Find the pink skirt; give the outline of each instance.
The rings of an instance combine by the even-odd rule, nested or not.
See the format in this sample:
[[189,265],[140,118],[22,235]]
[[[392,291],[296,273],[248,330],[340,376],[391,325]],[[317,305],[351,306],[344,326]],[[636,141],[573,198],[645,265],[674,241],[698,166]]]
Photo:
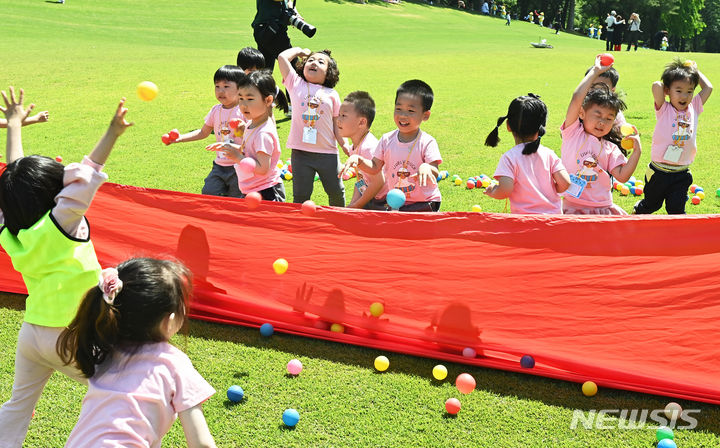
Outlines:
[[563,201],[563,214],[582,215],[628,215],[628,213],[616,204],[611,204],[610,206],[600,207],[583,206]]

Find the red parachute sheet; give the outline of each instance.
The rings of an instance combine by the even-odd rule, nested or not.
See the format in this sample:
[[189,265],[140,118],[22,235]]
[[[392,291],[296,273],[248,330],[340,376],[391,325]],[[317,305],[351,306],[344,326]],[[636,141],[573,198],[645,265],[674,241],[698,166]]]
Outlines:
[[[279,331],[402,353],[580,382],[591,380],[603,386],[720,404],[720,283],[717,279],[720,262],[720,215],[627,217],[533,216],[469,213],[412,214],[358,211],[321,207],[313,217],[304,216],[296,204],[265,203],[253,211],[241,200],[106,184],[101,188],[88,214],[93,241],[104,268],[131,256],[173,256],[182,260],[195,272],[195,292],[190,317],[223,323],[256,326],[269,321]],[[25,293],[25,287],[6,254],[0,252],[0,290]],[[274,274],[272,263],[281,256],[289,261],[289,270],[283,275]],[[372,302],[383,302],[386,312],[377,319],[368,313]],[[527,353],[537,361],[533,369],[522,369],[518,359]],[[469,358],[461,356],[464,347],[474,348],[481,357]],[[346,326],[344,334],[327,330],[332,322]]]

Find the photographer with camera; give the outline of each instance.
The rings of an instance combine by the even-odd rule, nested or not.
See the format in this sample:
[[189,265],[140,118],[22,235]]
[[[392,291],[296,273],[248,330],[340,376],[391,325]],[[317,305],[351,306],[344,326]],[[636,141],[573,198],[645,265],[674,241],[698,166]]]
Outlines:
[[295,5],[288,4],[287,0],[256,0],[257,13],[252,23],[254,31],[253,35],[260,52],[264,55],[267,69],[273,71],[276,59],[281,52],[292,47],[287,31],[287,25],[293,25],[309,37],[313,37],[316,31],[315,27],[305,22],[295,9]]

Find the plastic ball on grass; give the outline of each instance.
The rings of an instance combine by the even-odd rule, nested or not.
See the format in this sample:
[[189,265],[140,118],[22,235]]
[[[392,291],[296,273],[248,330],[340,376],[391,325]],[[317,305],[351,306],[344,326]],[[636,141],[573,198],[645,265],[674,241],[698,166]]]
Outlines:
[[620,191],[621,195],[627,196],[630,192],[629,186],[623,185]]
[[377,371],[382,372],[386,371],[389,367],[390,361],[389,363],[389,359],[385,356],[380,356],[376,357],[374,361],[374,366]]
[[464,357],[471,358],[475,358],[477,355],[476,350],[470,347],[467,347],[463,349],[462,354]]
[[458,186],[462,184],[462,179],[458,177],[454,179],[454,183],[457,187]]
[[664,413],[667,418],[671,420],[676,419],[682,414],[682,409],[681,405],[675,402],[669,402],[664,409]]
[[479,205],[476,204],[472,206],[472,212],[482,212],[482,207]]
[[487,188],[490,185],[491,181],[489,178],[485,177],[484,179],[483,177],[481,184],[483,188]]
[[444,380],[447,376],[448,375],[447,368],[443,365],[437,365],[433,367],[432,373],[433,377],[437,380]]
[[227,391],[227,397],[230,401],[235,402],[239,402],[243,400],[244,396],[244,390],[238,385],[232,385]]
[[692,197],[691,201],[693,205],[697,205],[700,204],[701,200],[699,196],[696,195]]
[[298,360],[296,359],[292,359],[292,360],[288,362],[286,367],[289,374],[294,375],[298,375],[302,372],[303,367],[302,363]]
[[635,192],[634,194],[638,196],[642,195],[644,192],[644,191],[643,187],[635,187]]
[[533,357],[529,355],[523,355],[520,360],[521,367],[529,369],[529,368],[533,368],[535,365],[535,361]]
[[675,442],[671,439],[664,439],[660,441],[659,441],[657,445],[657,448],[677,448],[677,446]]
[[137,93],[140,98],[144,101],[150,101],[154,99],[157,95],[159,90],[157,86],[153,83],[149,81],[144,81],[139,83],[137,87]]
[[719,198],[720,196],[720,189],[719,187],[716,191],[716,194]]
[[291,172],[287,172],[285,175],[285,180],[289,180],[288,181],[293,179],[293,174]]
[[308,216],[314,216],[314,215],[316,211],[316,204],[311,200],[307,200],[302,204],[301,209],[301,211],[303,215]]
[[289,427],[294,427],[299,421],[300,417],[298,411],[294,409],[286,409],[283,413],[282,420],[285,425]]
[[698,189],[698,185],[694,184],[693,183],[690,187],[690,192],[695,193],[696,189],[697,187]]
[[273,262],[273,269],[276,274],[281,275],[285,273],[288,269],[289,265],[286,259],[282,258],[279,258]]
[[629,190],[630,190],[630,194],[635,195],[636,195],[636,190],[635,186],[631,186]]
[[455,383],[457,388],[461,393],[465,394],[469,394],[474,390],[476,386],[476,382],[474,378],[470,374],[466,373],[461,373],[456,379]]
[[582,393],[586,396],[590,397],[596,395],[598,391],[598,387],[597,386],[594,382],[590,381],[586,381],[582,386]]
[[267,337],[271,336],[274,332],[274,328],[272,324],[268,323],[265,323],[260,326],[259,332],[260,331],[261,336],[266,337]]
[[696,196],[701,199],[699,200],[704,200],[705,198],[705,193],[702,191],[697,191],[696,189]]
[[474,189],[476,185],[475,181],[471,179],[466,182],[466,188],[469,189]]
[[370,305],[370,314],[375,317],[380,317],[384,312],[384,305],[379,302],[375,302]]
[[698,186],[695,190],[696,195],[699,192],[704,192],[704,189],[702,187]]
[[659,441],[666,439],[674,439],[674,434],[672,430],[668,427],[664,426],[661,426],[657,429],[656,434],[656,439]]
[[445,403],[445,408],[448,414],[455,415],[460,411],[461,407],[461,404],[459,400],[455,398],[449,398]]
[[248,194],[247,194],[245,198],[246,203],[249,209],[256,209],[260,205],[262,200],[262,196],[257,192],[252,192]]

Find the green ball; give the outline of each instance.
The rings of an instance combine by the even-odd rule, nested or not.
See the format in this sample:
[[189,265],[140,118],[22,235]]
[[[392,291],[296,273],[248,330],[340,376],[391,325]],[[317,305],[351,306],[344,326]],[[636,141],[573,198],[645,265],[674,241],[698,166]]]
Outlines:
[[657,429],[656,436],[657,440],[660,441],[664,439],[674,439],[674,435],[673,430],[669,428],[664,426],[662,426]]
[[717,196],[720,197],[720,188],[718,188],[716,192]]

